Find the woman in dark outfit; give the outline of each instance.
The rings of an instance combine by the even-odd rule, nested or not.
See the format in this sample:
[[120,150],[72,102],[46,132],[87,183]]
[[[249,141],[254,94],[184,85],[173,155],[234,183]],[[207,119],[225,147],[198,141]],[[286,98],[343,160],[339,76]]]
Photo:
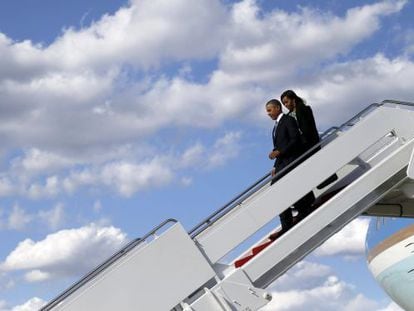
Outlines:
[[305,105],[303,99],[297,96],[295,92],[291,90],[284,91],[281,96],[281,100],[283,104],[289,111],[289,115],[295,118],[297,122],[299,128],[301,132],[302,142],[304,148],[303,152],[305,152],[311,148],[320,141],[319,135],[317,130],[315,121],[312,110],[310,106]]
[[[317,130],[315,121],[311,107],[305,105],[303,99],[296,95],[295,91],[287,90],[281,94],[281,100],[283,104],[289,111],[288,115],[296,119],[301,135],[301,140],[303,148],[302,155],[320,141],[319,135]],[[297,220],[300,221],[312,212],[312,205],[315,201],[315,197],[312,191],[311,191],[293,205],[298,212]],[[321,148],[317,148],[306,157],[307,158],[319,150]]]

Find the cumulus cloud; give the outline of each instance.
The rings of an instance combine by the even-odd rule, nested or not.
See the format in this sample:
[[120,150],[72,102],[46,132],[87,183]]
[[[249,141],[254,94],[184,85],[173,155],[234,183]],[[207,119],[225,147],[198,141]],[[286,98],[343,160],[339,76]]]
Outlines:
[[28,190],[28,196],[34,199],[42,198],[46,197],[48,198],[56,196],[57,193],[58,195],[59,189],[59,184],[60,184],[58,176],[48,176],[45,181],[44,184],[35,183],[31,185],[30,186]]
[[[410,59],[403,57],[389,58],[379,53],[372,57],[357,60],[334,64],[318,74],[314,81],[300,89],[301,93],[312,103],[316,103],[316,109],[319,121],[326,126],[328,124],[344,122],[343,112],[339,113],[336,109],[331,109],[332,105],[332,94],[334,94],[336,104],[340,106],[347,107],[348,114],[347,118],[351,117],[354,113],[374,102],[380,102],[385,99],[396,99],[408,101],[412,100],[414,95],[408,81],[414,76],[414,64]],[[318,113],[323,110],[325,113]]]
[[[64,193],[73,193],[80,188],[96,187],[112,190],[127,198],[138,191],[168,184],[179,175],[181,185],[189,185],[193,180],[186,170],[219,167],[238,154],[243,136],[239,131],[228,132],[210,145],[201,140],[187,147],[172,147],[173,142],[154,143],[153,137],[173,136],[177,130],[185,133],[185,139],[192,135],[193,129],[210,130],[224,127],[227,123],[249,122],[255,126],[264,118],[263,103],[284,88],[294,88],[307,99],[314,108],[319,126],[329,126],[343,118],[343,109],[332,109],[332,104],[352,110],[387,97],[411,99],[414,94],[409,83],[414,76],[412,53],[412,40],[407,37],[404,55],[390,56],[379,53],[360,59],[338,60],[381,29],[384,18],[404,10],[407,0],[384,0],[350,9],[341,16],[304,7],[292,12],[277,9],[266,12],[261,9],[258,1],[243,0],[231,5],[215,0],[204,0],[190,3],[186,0],[133,0],[112,15],[105,15],[87,27],[65,29],[60,37],[47,46],[27,41],[17,42],[0,32],[0,135],[2,139],[0,154],[11,156],[21,153],[4,166],[10,168],[0,174],[0,196],[20,195],[34,199],[52,198]],[[36,242],[29,239],[21,242],[2,264],[4,271],[23,270],[26,282],[37,282],[63,275],[74,275],[91,267],[93,263],[79,264],[77,255],[86,251],[75,239],[104,255],[103,248],[115,248],[125,240],[124,234],[116,228],[93,225],[82,228],[60,231]],[[331,309],[356,310],[355,304],[371,310],[374,305],[364,297],[349,293],[349,286],[334,277],[328,268],[307,263],[293,278],[306,278],[311,285],[294,288],[294,281],[286,280],[279,298],[297,301],[298,305],[307,300],[315,304],[322,298],[337,297],[344,304],[328,304]],[[32,214],[18,206],[0,216],[0,227],[20,229],[35,220],[47,223],[50,228],[58,228],[64,221],[64,206],[58,204],[53,209]],[[353,238],[353,234],[363,235],[364,223],[348,227],[318,249],[317,254],[326,256],[338,254],[361,255],[363,248],[361,241]],[[207,71],[201,78],[196,74],[197,66]],[[70,254],[57,246],[67,243]],[[100,202],[96,202],[94,210],[100,210]],[[165,143],[162,153],[157,147]],[[338,239],[348,243],[333,243]],[[29,253],[35,257],[28,262]],[[162,74],[165,65],[168,73]]]
[[97,213],[101,211],[102,209],[102,205],[100,200],[96,200],[94,203],[93,208],[93,210]]
[[[159,0],[151,1],[147,0],[141,1],[134,0],[130,2],[128,6],[121,8],[112,15],[105,15],[98,21],[93,23],[90,27],[77,30],[69,28],[54,42],[48,47],[33,44],[29,41],[15,42],[3,35],[0,38],[0,47],[4,56],[2,63],[8,70],[2,71],[9,76],[18,69],[19,77],[27,78],[28,74],[22,75],[21,71],[39,75],[43,73],[42,69],[72,71],[90,67],[98,69],[113,64],[129,63],[145,68],[158,65],[163,59],[181,59],[207,57],[213,55],[217,50],[221,42],[221,27],[225,21],[225,9],[219,1],[201,1],[196,5],[189,6],[186,0],[174,0],[167,3]],[[213,40],[204,40],[213,33],[217,34]]]
[[231,159],[236,157],[242,148],[241,143],[242,134],[239,130],[238,132],[227,132],[221,137],[217,139],[211,147],[207,147],[199,142],[193,145],[183,152],[179,161],[180,165],[185,168],[187,167],[212,168],[223,165]]
[[378,310],[379,311],[402,311],[404,310],[400,308],[402,307],[400,307],[395,303],[393,302],[391,303],[386,307],[382,309]]
[[223,137],[217,140],[213,146],[213,150],[208,159],[208,166],[213,167],[222,165],[228,161],[228,160],[237,156],[240,150],[240,146],[241,132],[230,132]]
[[9,214],[7,227],[10,229],[15,230],[21,230],[25,228],[33,219],[33,216],[28,213],[22,208],[19,205],[15,204],[12,209],[11,213]]
[[11,168],[14,172],[18,173],[22,173],[27,176],[39,174],[43,174],[51,172],[67,167],[73,164],[72,160],[61,155],[36,148],[31,149],[26,151],[23,156],[19,156],[13,159],[11,164]]
[[51,278],[51,274],[40,270],[33,270],[31,271],[26,273],[24,277],[24,279],[28,282],[40,282]]
[[4,209],[7,211],[0,210],[0,229],[15,230],[22,231],[28,229],[30,224],[37,223],[43,226],[45,225],[49,228],[53,230],[57,229],[63,225],[66,217],[64,209],[64,205],[62,203],[58,203],[53,207],[49,209],[42,209],[36,212],[31,212],[26,208],[21,207],[20,205],[16,203],[12,207],[11,209]]
[[[12,277],[3,272],[0,271],[0,292],[5,292],[6,290],[10,290],[14,288],[16,284],[16,280]],[[1,307],[0,309],[1,311]]]
[[144,189],[148,187],[161,185],[169,182],[172,178],[172,173],[170,168],[157,159],[155,159],[146,164],[134,164],[121,162],[117,163],[109,164],[105,166],[102,173],[103,183],[109,186],[113,186],[118,190],[120,194],[129,197],[138,190],[136,189]]
[[0,300],[0,311],[37,311],[47,303],[43,300],[37,297],[33,297],[26,302],[24,304],[9,308],[7,303],[4,300]]
[[[372,300],[356,292],[354,286],[339,279],[334,273],[330,267],[323,265],[304,261],[306,262],[301,262],[276,281],[269,290],[272,292],[273,299],[268,305],[261,310],[275,311],[282,310],[316,310],[320,311],[327,310],[355,311],[374,310],[378,310],[382,307],[380,303]],[[317,274],[318,269],[322,272]]]
[[333,236],[318,248],[313,253],[318,256],[323,256],[344,255],[345,257],[349,257],[362,256],[365,252],[365,245],[366,235],[368,230],[370,219],[366,218],[357,218]]
[[43,210],[39,211],[39,218],[44,222],[53,230],[55,230],[63,224],[65,219],[65,215],[64,206],[62,203],[58,203],[52,209],[48,210]]
[[[400,11],[407,1],[385,1],[359,7],[348,10],[345,16],[341,18],[328,13],[321,14],[321,12],[305,8],[300,13],[293,13],[277,10],[264,14],[264,18],[259,17],[261,12],[255,0],[246,0],[236,4],[232,12],[233,29],[235,33],[221,58],[222,68],[220,74],[238,79],[237,81],[251,81],[255,79],[259,81],[274,82],[275,79],[281,80],[304,66],[314,65],[321,61],[346,52],[364,39],[368,37],[378,30],[381,17]],[[251,72],[257,72],[252,77]]]
[[[129,197],[137,192],[145,189],[161,187],[173,181],[180,171],[188,169],[211,169],[223,165],[238,155],[242,147],[241,139],[242,135],[241,131],[226,132],[209,145],[198,142],[181,151],[168,146],[162,151],[161,155],[153,155],[152,150],[149,157],[135,159],[131,154],[121,152],[120,156],[113,154],[114,160],[93,162],[83,162],[81,166],[73,166],[67,164],[71,162],[54,154],[37,150],[33,150],[24,156],[12,160],[13,165],[8,174],[13,177],[13,183],[10,181],[10,188],[14,188],[14,193],[34,199],[54,198],[62,194],[72,194],[78,189],[83,187],[100,188],[108,188],[122,196]],[[44,219],[48,216],[57,217],[60,210],[54,210],[54,215],[50,214],[39,215]],[[11,194],[3,193],[4,197]]]
[[48,279],[69,276],[77,276],[93,268],[104,259],[120,248],[126,241],[126,234],[119,229],[112,227],[101,227],[91,223],[90,225],[75,229],[62,230],[49,235],[43,240],[37,242],[30,239],[27,239],[19,243],[17,247],[10,253],[0,267],[1,271],[27,271],[25,275],[25,279],[31,282],[42,281]]
[[37,297],[34,297],[32,298],[23,304],[21,305],[16,306],[9,310],[10,311],[37,311],[46,304],[46,301],[43,300]]
[[11,181],[7,178],[2,177],[1,179],[0,177],[0,196],[8,196],[12,195],[15,191]]
[[[5,143],[35,146],[33,150],[56,149],[66,153],[76,150],[78,155],[94,148],[105,150],[108,145],[129,142],[139,135],[148,135],[172,125],[207,127],[217,126],[227,119],[250,114],[251,110],[256,111],[253,105],[264,100],[274,89],[274,85],[285,85],[293,80],[297,71],[304,66],[314,65],[347,51],[379,29],[382,17],[401,11],[406,1],[385,1],[350,9],[343,18],[307,9],[294,13],[275,10],[268,13],[262,12],[254,0],[245,0],[228,7],[217,1],[201,1],[189,6],[186,0],[169,1],[132,1],[112,15],[106,15],[89,27],[78,30],[69,28],[48,47],[34,45],[30,41],[16,42],[2,35],[0,41],[2,56],[3,80],[0,76],[0,109],[3,123],[0,132],[6,134]],[[206,83],[196,83],[181,77],[179,73],[171,78],[146,73],[145,68],[179,60],[208,59],[219,59],[218,66]],[[37,155],[35,151],[23,164],[33,169],[41,168],[50,154]],[[60,158],[52,158],[48,165],[60,165],[72,161],[65,155]],[[133,81],[129,78],[128,70],[143,72],[144,78]],[[162,105],[165,113],[159,113],[158,105]],[[283,42],[283,48],[279,48],[279,42]]]
[[328,266],[312,262],[305,261],[301,261],[292,268],[288,273],[283,275],[272,285],[272,289],[279,291],[301,290],[310,289],[315,287],[324,282],[329,276],[333,274],[333,270]]
[[[113,188],[123,196],[130,196],[141,189],[163,185],[173,180],[175,172],[158,156],[156,148],[140,160],[131,160],[132,150],[142,145],[161,130],[169,128],[217,128],[229,120],[250,121],[264,118],[261,103],[274,95],[275,87],[294,86],[315,105],[320,125],[333,121],[338,110],[322,109],[331,102],[332,94],[344,105],[352,101],[354,108],[369,99],[397,95],[408,97],[412,92],[409,84],[396,82],[396,74],[405,78],[400,81],[409,81],[414,74],[412,61],[401,58],[389,59],[380,54],[370,58],[343,63],[329,63],[315,79],[303,81],[298,74],[303,68],[312,67],[344,54],[380,29],[382,18],[403,10],[406,0],[383,1],[350,9],[341,17],[304,7],[295,13],[278,10],[263,12],[255,0],[246,0],[227,6],[219,1],[201,1],[189,6],[186,0],[169,1],[131,1],[112,15],[106,15],[88,27],[77,30],[69,27],[49,46],[36,45],[29,41],[16,42],[1,33],[0,44],[2,73],[0,77],[0,135],[4,136],[2,147],[4,152],[25,146],[20,155],[10,161],[10,170],[0,177],[0,196],[23,194],[35,199],[51,198],[63,192],[73,193],[78,187],[101,184]],[[242,140],[239,133],[233,131],[209,149],[201,141],[185,151],[176,166],[189,167],[202,158],[204,168],[218,167],[238,152],[235,142]],[[164,65],[184,61],[185,72],[191,72],[191,60],[217,60],[204,82],[194,81],[180,69],[169,76],[161,75],[156,71]]]

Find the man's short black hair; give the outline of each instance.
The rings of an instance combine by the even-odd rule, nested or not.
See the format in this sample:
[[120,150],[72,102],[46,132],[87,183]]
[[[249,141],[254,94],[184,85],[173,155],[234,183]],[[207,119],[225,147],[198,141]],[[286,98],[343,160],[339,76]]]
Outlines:
[[282,105],[280,101],[276,99],[272,99],[268,101],[265,106],[270,105],[276,106],[277,107],[281,109],[282,107]]

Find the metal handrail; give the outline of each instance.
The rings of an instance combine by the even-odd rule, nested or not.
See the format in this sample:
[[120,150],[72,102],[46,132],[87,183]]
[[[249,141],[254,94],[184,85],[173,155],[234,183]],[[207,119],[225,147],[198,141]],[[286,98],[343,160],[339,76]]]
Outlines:
[[178,221],[174,219],[167,219],[153,229],[143,237],[134,239],[125,246],[120,250],[114,254],[108,259],[84,276],[81,280],[77,282],[51,301],[45,306],[40,309],[40,311],[46,311],[50,310],[72,294],[81,287],[105,270],[116,261],[128,253],[137,246],[142,243],[146,240],[151,236],[152,236],[163,227],[169,223],[177,223]]
[[[189,233],[193,239],[194,238],[225,215],[232,210],[246,199],[258,191],[272,179],[275,179],[280,176],[284,174],[293,167],[298,164],[309,155],[318,148],[321,147],[323,141],[321,141],[315,145],[277,173],[274,177],[270,177],[271,173],[268,173],[261,178],[226,204],[197,225],[187,233]],[[337,131],[329,135],[329,137]]]
[[330,133],[330,132],[335,131],[339,129],[339,127],[335,126],[333,126],[329,128],[323,132],[320,136],[321,137],[325,136]]
[[327,140],[335,135],[345,127],[349,126],[353,126],[355,121],[374,108],[375,109],[383,105],[383,103],[373,103],[344,123],[339,127],[332,127],[325,131],[321,136],[321,141],[308,150],[284,168],[278,172],[275,176],[270,178],[270,173],[268,173],[261,178],[252,185],[238,195],[201,222],[198,224],[188,232],[193,239],[225,215],[235,208],[246,199],[258,191],[271,180],[283,175],[294,167],[299,164],[319,148],[321,148],[325,140]]
[[414,107],[414,103],[410,102],[400,101],[387,99],[382,101],[382,104],[388,104],[386,103],[395,104],[409,106]]
[[[189,231],[189,234],[194,238],[225,215],[232,210],[244,200],[258,191],[272,179],[278,177],[298,164],[316,150],[321,147],[324,141],[332,137],[341,131],[345,127],[354,125],[354,122],[373,108],[377,108],[388,103],[392,104],[405,105],[414,107],[414,103],[408,102],[402,102],[394,100],[383,100],[380,104],[376,103],[370,105],[339,127],[332,127],[327,130],[321,135],[321,141],[308,150],[294,161],[277,173],[274,177],[270,178],[270,173],[268,173],[253,184],[237,196]],[[170,222],[177,223],[176,219],[167,219],[148,233],[142,238],[137,238],[130,242],[119,251],[114,254],[108,259],[90,272],[80,280],[51,301],[45,306],[40,309],[40,311],[49,311],[68,297],[81,287],[94,278],[123,256],[152,236],[163,227]]]
[[341,125],[339,128],[342,128],[348,126],[353,126],[354,121],[355,121],[360,118],[369,111],[373,109],[371,108],[377,108],[383,105],[383,103],[373,103],[358,113],[350,119]]

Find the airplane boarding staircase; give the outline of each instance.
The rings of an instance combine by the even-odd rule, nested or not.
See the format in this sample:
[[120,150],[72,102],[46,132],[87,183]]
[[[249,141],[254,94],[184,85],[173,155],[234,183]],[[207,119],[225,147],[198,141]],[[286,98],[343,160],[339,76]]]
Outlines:
[[[271,295],[265,290],[271,283],[304,257],[351,221],[360,215],[408,217],[414,217],[414,205],[410,203],[393,202],[390,194],[407,188],[414,190],[414,104],[388,100],[378,104],[373,104],[338,128],[332,128],[323,135],[321,143],[313,148],[323,147],[305,161],[298,159],[292,166],[301,163],[271,186],[269,173],[238,196],[187,233],[178,221],[170,219],[164,222],[144,237],[133,241],[40,310],[93,311],[119,310],[123,311],[142,310],[160,311],[179,310],[209,311],[220,310],[258,310],[271,300]],[[314,191],[316,198],[314,211],[285,234],[273,242],[268,239],[269,232],[252,246],[245,246],[247,240],[270,222],[285,209],[291,206],[310,191]],[[230,264],[220,262],[228,253],[241,247],[249,248]],[[337,180],[320,190],[317,186],[334,174],[338,176]]]

